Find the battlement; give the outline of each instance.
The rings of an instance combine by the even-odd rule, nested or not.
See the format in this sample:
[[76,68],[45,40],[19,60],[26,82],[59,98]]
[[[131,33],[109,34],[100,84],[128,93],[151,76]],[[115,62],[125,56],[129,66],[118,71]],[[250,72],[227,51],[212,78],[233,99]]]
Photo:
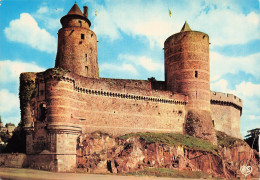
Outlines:
[[[58,79],[56,80],[65,81],[73,84],[73,90],[80,93],[101,96],[105,96],[119,98],[131,99],[143,101],[148,101],[153,102],[174,104],[185,105],[187,104],[188,100],[187,96],[177,93],[173,93],[170,91],[158,90],[153,88],[152,82],[145,80],[133,80],[119,79],[101,78],[99,79],[83,77],[71,72],[67,72],[63,75],[57,75],[54,73],[54,69],[50,69],[46,71],[45,80]],[[40,79],[38,81],[43,78],[39,75]]]
[[238,109],[242,112],[242,110],[243,104],[241,99],[236,96],[232,94],[227,93],[223,93],[211,91],[211,104],[220,104],[233,106]]

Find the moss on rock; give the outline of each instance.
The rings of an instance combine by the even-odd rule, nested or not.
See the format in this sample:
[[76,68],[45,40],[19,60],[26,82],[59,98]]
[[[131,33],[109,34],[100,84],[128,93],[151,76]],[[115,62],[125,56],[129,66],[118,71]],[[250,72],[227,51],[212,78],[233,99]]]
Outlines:
[[149,144],[153,143],[166,144],[164,145],[175,146],[181,146],[187,149],[198,150],[204,151],[211,152],[214,154],[217,154],[218,149],[216,148],[218,147],[209,142],[198,138],[187,135],[175,133],[130,133],[132,134],[127,134],[123,136],[119,137],[119,139],[127,139],[131,137],[138,137],[142,140]]
[[243,145],[245,144],[246,146],[246,142],[244,140],[230,136],[225,133],[220,131],[216,131],[216,135],[218,140],[218,145],[222,147],[230,147],[236,145]]

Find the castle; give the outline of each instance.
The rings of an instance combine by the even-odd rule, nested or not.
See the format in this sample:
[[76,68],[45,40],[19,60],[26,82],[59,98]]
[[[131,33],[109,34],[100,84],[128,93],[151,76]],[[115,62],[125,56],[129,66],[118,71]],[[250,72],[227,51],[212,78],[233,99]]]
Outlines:
[[165,62],[165,81],[157,81],[152,78],[145,80],[112,79],[99,77],[97,50],[97,38],[94,32],[90,30],[91,23],[88,17],[88,9],[85,5],[83,14],[75,2],[69,13],[60,19],[62,27],[58,32],[58,46],[55,67],[39,73],[21,73],[20,78],[20,95],[21,121],[26,132],[26,153],[32,167],[56,171],[70,171],[76,168],[78,137],[83,134],[98,131],[105,132],[115,136],[136,132],[158,132],[186,134],[207,140],[215,144],[217,144],[215,130],[224,132],[234,137],[242,138],[240,131],[240,117],[242,113],[242,101],[234,95],[210,91],[210,81],[209,38],[207,34],[196,31],[192,31],[186,21],[180,32],[167,38],[164,44]]
[[0,117],[0,133],[6,133],[10,135],[12,135],[14,130],[16,129],[14,128],[16,128],[14,124],[10,123],[6,123],[5,127],[3,123],[2,124],[1,115]]

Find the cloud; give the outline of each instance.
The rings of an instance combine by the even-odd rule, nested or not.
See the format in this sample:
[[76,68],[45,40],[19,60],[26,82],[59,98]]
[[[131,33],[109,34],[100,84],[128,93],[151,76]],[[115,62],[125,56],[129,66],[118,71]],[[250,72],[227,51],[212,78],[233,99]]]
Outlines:
[[242,82],[241,84],[237,85],[236,86],[236,92],[242,96],[258,98],[260,98],[260,84],[254,84],[251,82]]
[[194,27],[198,30],[202,30],[207,33],[208,33],[210,37],[210,41],[212,45],[217,45],[219,46],[237,44],[244,44],[252,40],[256,39],[260,39],[260,34],[259,30],[260,26],[259,24],[260,20],[260,14],[253,12],[246,15],[242,13],[235,12],[229,9],[211,9],[208,13],[204,12],[197,17],[194,22]]
[[116,60],[119,63],[104,63],[100,65],[100,72],[101,76],[105,75],[105,77],[115,78],[132,79],[146,79],[149,77],[155,77],[159,80],[163,80],[164,79],[164,75],[163,71],[164,69],[164,65],[160,63],[155,62],[153,59],[142,55],[120,54],[119,54]]
[[111,17],[110,12],[103,8],[105,7],[100,7],[98,12],[98,16],[94,19],[94,26],[93,30],[96,34],[104,37],[112,41],[113,41],[121,37],[117,26],[115,26],[115,22],[113,18]]
[[18,93],[15,94],[10,92],[9,90],[5,89],[0,89],[0,100],[1,98],[0,105],[0,113],[3,123],[7,123],[11,122],[16,124],[17,125],[20,121],[20,107]]
[[223,75],[229,73],[233,73],[233,74],[237,73],[241,71],[248,73],[256,77],[259,77],[260,75],[259,71],[260,67],[260,63],[259,61],[260,57],[260,53],[255,54],[243,57],[231,57],[225,56],[215,52],[211,52],[210,55],[211,78],[211,82],[219,79]]
[[46,69],[42,67],[41,67],[34,63],[28,63],[19,61],[3,60],[4,61],[0,61],[0,83],[7,82],[19,82],[19,77],[22,72],[38,72],[43,71]]
[[211,83],[211,90],[218,92],[227,92],[228,90],[227,89],[228,83],[225,79],[221,79],[216,82],[214,83]]
[[11,93],[6,89],[0,89],[0,100],[1,98],[0,105],[0,111],[2,115],[3,111],[5,113],[9,113],[18,108],[18,110],[20,106],[19,104],[19,100],[18,95],[16,95],[12,93]]
[[[173,23],[170,23],[171,19],[168,15],[168,8],[163,3],[159,3],[159,1],[155,1],[158,3],[147,3],[143,4],[142,5],[143,1],[111,1],[103,6],[97,6],[98,16],[94,20],[94,30],[98,36],[102,36],[114,40],[120,38],[122,32],[133,37],[138,36],[144,37],[148,39],[152,48],[155,44],[158,45],[163,46],[163,43],[166,38],[171,32]],[[147,8],[142,8],[145,6]]]
[[45,14],[43,15],[47,14],[51,15],[54,14],[58,14],[62,12],[63,12],[63,8],[55,8],[57,9],[50,8],[46,6],[43,6],[39,8],[36,13],[39,14]]
[[[246,43],[254,39],[260,39],[260,34],[259,30],[260,26],[260,16],[259,12],[244,13],[245,7],[233,1],[221,1],[217,0],[209,1],[200,0],[196,1],[188,1],[188,0],[172,2],[173,1],[166,1],[162,2],[157,0],[145,1],[125,1],[116,0],[107,2],[103,5],[97,5],[98,15],[94,20],[94,30],[98,36],[102,36],[107,37],[113,40],[120,38],[122,33],[135,37],[137,36],[144,37],[150,42],[150,46],[158,45],[158,46],[163,47],[164,40],[172,34],[179,32],[186,19],[191,24],[191,29],[209,33],[212,45],[218,45],[241,44]],[[169,17],[168,13],[168,9],[171,9],[172,13],[172,18]]]
[[103,73],[104,74],[108,75],[108,77],[115,78],[125,78],[125,79],[130,77],[134,77],[138,75],[138,73],[134,66],[133,66],[130,64],[124,63],[120,65],[118,64],[114,64],[104,63],[100,65],[100,67],[101,77]]
[[244,81],[239,84],[236,85],[234,89],[229,89],[228,86],[228,81],[224,79],[221,79],[215,82],[216,83],[211,83],[211,90],[219,92],[222,92],[234,94],[240,97],[241,98],[252,98],[258,101],[260,97],[260,84],[255,84],[251,82],[244,82]]
[[20,19],[12,20],[7,28],[4,29],[4,32],[8,40],[15,42],[19,42],[30,46],[35,49],[49,53],[54,53],[56,52],[57,44],[56,39],[45,30],[40,28],[35,20],[30,14],[26,13],[22,13],[21,15],[20,13]]
[[31,15],[39,21],[43,22],[44,26],[45,27],[50,30],[57,31],[60,27],[61,29],[60,18],[62,16],[63,8],[50,8],[46,6],[41,6],[36,12]]
[[260,122],[260,116],[251,115],[249,116],[247,117],[252,121]]
[[128,61],[134,63],[136,65],[142,66],[145,69],[149,71],[163,71],[164,67],[164,65],[162,64],[158,64],[160,63],[153,62],[153,60],[145,56],[137,56],[126,54],[120,54],[118,57],[119,60]]

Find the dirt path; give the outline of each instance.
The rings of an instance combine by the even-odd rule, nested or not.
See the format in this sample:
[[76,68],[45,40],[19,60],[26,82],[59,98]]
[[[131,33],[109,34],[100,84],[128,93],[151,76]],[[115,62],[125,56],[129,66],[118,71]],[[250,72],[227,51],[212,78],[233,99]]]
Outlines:
[[56,173],[45,171],[29,169],[8,168],[0,168],[0,180],[8,180],[12,179],[17,180],[64,180],[93,180],[142,180],[171,180],[174,178],[168,178],[148,177],[140,177],[130,176],[108,175],[91,174],[71,173]]

